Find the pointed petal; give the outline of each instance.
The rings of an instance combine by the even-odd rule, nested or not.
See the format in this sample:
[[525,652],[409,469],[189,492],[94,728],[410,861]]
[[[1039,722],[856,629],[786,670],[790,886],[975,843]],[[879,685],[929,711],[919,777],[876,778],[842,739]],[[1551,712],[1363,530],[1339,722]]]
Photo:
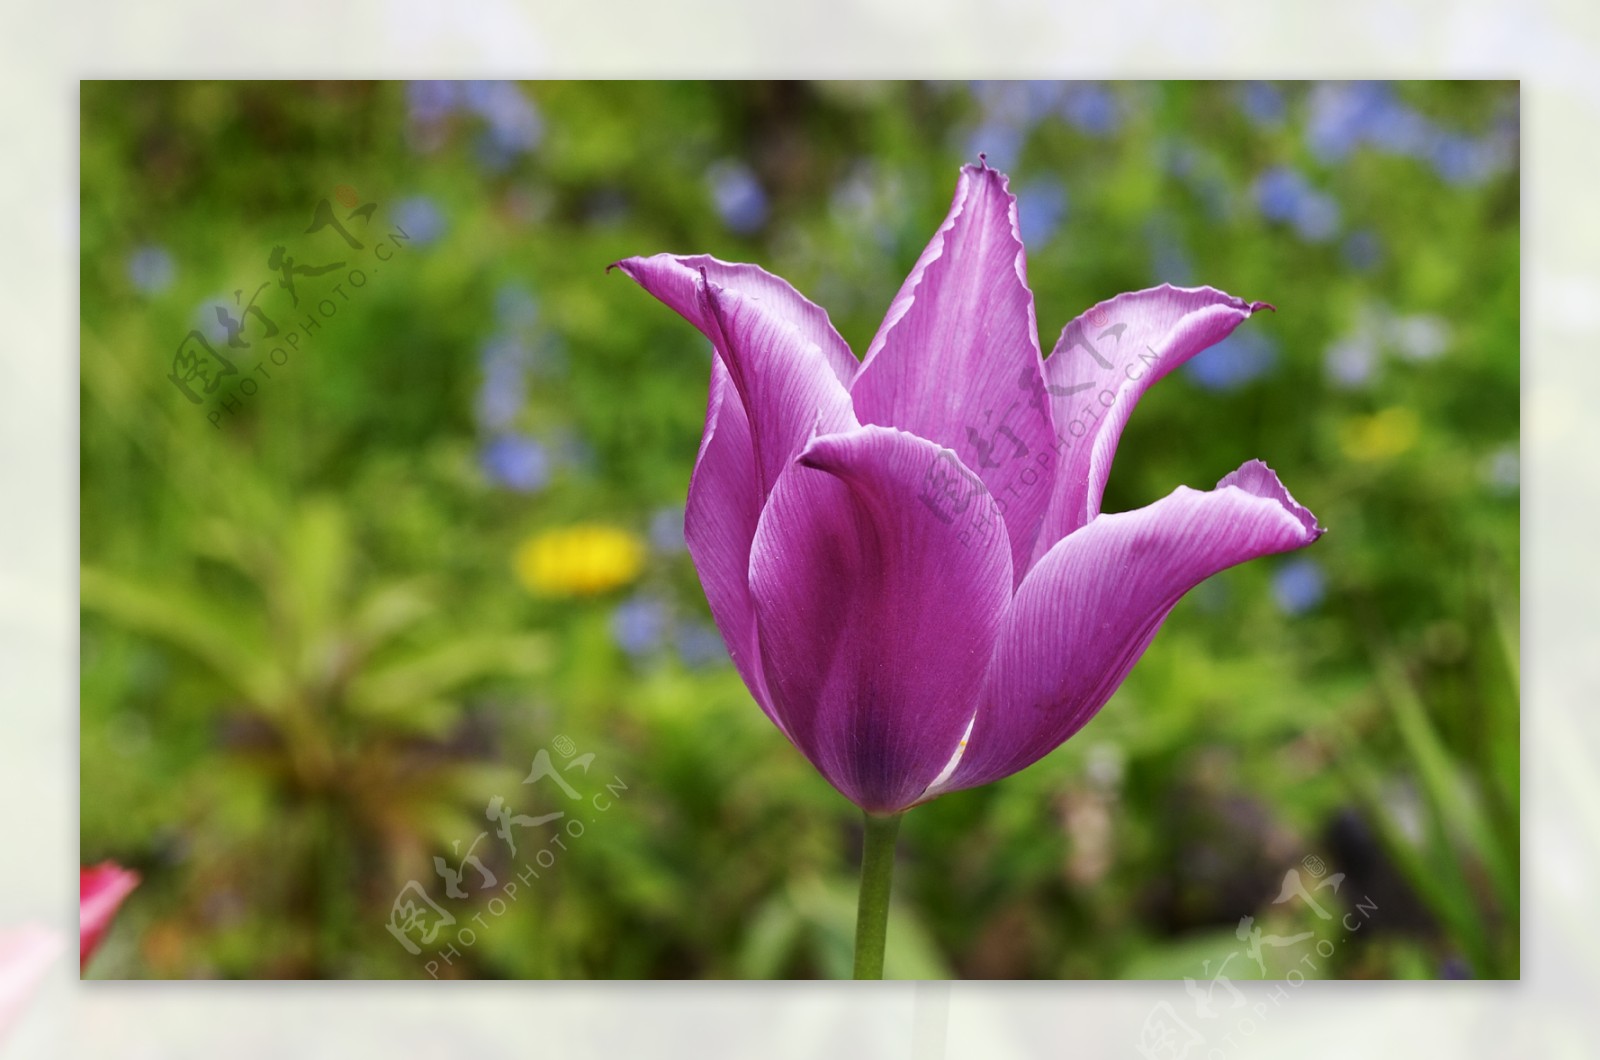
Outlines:
[[1248,302],[1208,287],[1187,289],[1164,286],[1125,294],[1098,304],[1066,325],[1045,367],[1060,447],[1052,497],[1032,554],[1038,559],[1063,537],[1087,524],[1099,511],[1116,446],[1133,407],[1152,384],[1195,355],[1226,337],[1255,312],[1271,305]]
[[[625,273],[699,329],[713,343],[738,392],[751,428],[752,442],[763,497],[813,433],[834,432],[856,425],[843,376],[853,373],[853,357],[849,366],[840,360],[850,354],[822,313],[781,281],[750,266],[732,266],[704,257],[680,257],[663,254],[647,258],[632,258],[616,263]],[[723,285],[718,276],[742,286]]]
[[755,616],[748,581],[750,551],[763,503],[756,472],[748,425],[738,394],[721,360],[713,358],[705,430],[688,489],[685,516],[685,539],[713,616],[735,666],[759,705],[783,732],[784,726],[771,708],[760,663]]
[[1049,498],[1054,431],[1045,395],[1032,293],[1026,283],[1024,252],[1017,226],[1016,202],[1003,175],[992,169],[964,166],[950,212],[908,277],[865,356],[851,393],[860,422],[897,427],[950,448],[977,473],[1002,510],[1013,553],[1016,578],[1021,578]]
[[111,862],[105,862],[98,866],[80,870],[80,965],[86,963],[106,933],[119,906],[140,881],[138,875]]
[[954,453],[899,430],[869,427],[815,439],[775,488],[762,514],[752,550],[750,582],[757,615],[767,688],[795,743],[834,786],[866,811],[893,812],[910,805],[947,763],[970,718],[1012,585],[1008,542],[993,522],[984,531],[950,508],[944,493],[927,502],[929,485],[954,475],[973,480]]
[[1252,558],[1303,547],[1322,535],[1313,515],[1293,500],[1269,468],[1255,460],[1224,478],[1212,492],[1181,488],[1156,503],[1135,511],[1097,517],[1088,526],[1059,542],[1024,579],[1006,619],[966,751],[942,791],[971,787],[1014,773],[1038,760],[1084,726],[1116,690],[1182,595],[1212,574]]
[[705,269],[709,282],[751,299],[793,325],[805,341],[817,346],[842,385],[849,389],[860,363],[834,327],[826,311],[804,297],[788,282],[752,264],[723,262],[708,255],[684,255],[674,260],[693,270]]

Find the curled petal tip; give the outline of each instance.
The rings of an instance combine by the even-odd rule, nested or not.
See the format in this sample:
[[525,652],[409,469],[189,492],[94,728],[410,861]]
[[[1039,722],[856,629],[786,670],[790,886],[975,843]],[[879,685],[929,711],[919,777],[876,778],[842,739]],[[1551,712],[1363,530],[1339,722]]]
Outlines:
[[625,258],[615,260],[605,266],[605,272],[608,276],[613,270],[620,270],[625,274],[636,281],[640,281],[640,269],[645,263],[647,259],[636,255]]
[[642,260],[638,255],[616,260],[606,266],[606,272],[608,276],[613,269],[619,269],[625,274],[637,282],[639,278],[638,267]]
[[1274,304],[1262,301],[1256,301],[1249,304],[1249,312],[1253,314],[1262,310],[1266,310],[1275,312],[1277,307]]
[[804,467],[817,470],[828,471],[836,467],[841,456],[851,450],[851,439],[863,439],[878,435],[900,435],[908,433],[896,428],[865,424],[844,432],[823,433],[820,429],[820,423],[795,458],[795,462]]
[[824,441],[829,436],[818,433],[814,426],[811,434],[794,458],[794,463],[806,468],[818,470],[827,470],[828,464],[827,458],[828,454],[826,445],[819,447],[819,443]]
[[1306,544],[1316,541],[1326,532],[1312,512],[1295,500],[1272,469],[1265,462],[1253,458],[1219,481],[1218,488],[1236,487],[1256,496],[1276,501],[1293,517],[1300,523],[1307,535]]
[[978,165],[966,164],[961,167],[961,173],[964,178],[984,178],[991,182],[998,181],[1001,190],[1009,195],[1009,178],[1004,172],[989,165],[986,153],[980,151]]

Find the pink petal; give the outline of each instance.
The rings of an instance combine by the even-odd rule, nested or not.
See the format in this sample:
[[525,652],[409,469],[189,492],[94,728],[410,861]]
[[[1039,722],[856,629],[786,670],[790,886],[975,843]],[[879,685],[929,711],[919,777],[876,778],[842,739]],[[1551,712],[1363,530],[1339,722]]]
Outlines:
[[139,875],[110,862],[105,862],[97,866],[80,870],[80,965],[85,965],[105,935],[120,904],[139,883]]
[[1200,352],[1219,341],[1267,303],[1250,303],[1208,287],[1189,289],[1166,286],[1124,294],[1097,305],[1068,324],[1044,367],[1059,442],[1053,494],[1032,554],[1036,560],[1062,539],[1098,515],[1117,444],[1134,406],[1152,384]]
[[34,992],[49,966],[61,949],[61,940],[55,932],[36,926],[25,926],[0,933],[0,1042]]
[[792,324],[806,342],[816,345],[842,385],[849,388],[860,365],[849,347],[833,326],[825,310],[808,300],[786,281],[752,264],[726,263],[708,255],[684,255],[673,258],[678,264],[695,271],[704,269],[709,282],[761,304],[763,308]]
[[1009,544],[993,520],[984,529],[953,508],[943,487],[947,476],[973,481],[954,453],[907,433],[878,426],[815,439],[773,491],[756,532],[750,574],[768,690],[795,744],[839,791],[869,812],[895,812],[911,804],[948,761],[967,725],[1012,587]]
[[1024,253],[1017,227],[1016,204],[1004,175],[992,169],[964,166],[951,210],[900,290],[863,361],[851,393],[859,421],[897,427],[954,450],[966,466],[976,472],[1001,509],[1012,550],[1016,578],[1023,576],[1049,498],[1054,432],[1045,394],[1032,293],[1027,286]]
[[1016,772],[1043,757],[1085,725],[1117,689],[1180,597],[1210,575],[1255,557],[1292,550],[1314,542],[1322,533],[1311,513],[1294,501],[1269,468],[1254,460],[1224,478],[1212,492],[1183,488],[1137,511],[1096,517],[1089,525],[1059,542],[1026,576],[1005,620],[965,754],[941,791],[977,786]]
[[738,394],[722,361],[714,358],[704,434],[689,485],[685,519],[685,538],[715,621],[737,669],[756,701],[781,730],[785,727],[770,706],[760,663],[755,615],[748,584],[750,551],[763,503],[755,469],[748,423]]
[[827,433],[856,425],[846,385],[855,363],[820,309],[800,297],[787,284],[751,266],[732,266],[704,256],[684,257],[662,254],[647,258],[632,258],[616,263],[631,278],[694,325],[713,343],[737,390],[750,425],[755,463],[763,498],[813,433]]

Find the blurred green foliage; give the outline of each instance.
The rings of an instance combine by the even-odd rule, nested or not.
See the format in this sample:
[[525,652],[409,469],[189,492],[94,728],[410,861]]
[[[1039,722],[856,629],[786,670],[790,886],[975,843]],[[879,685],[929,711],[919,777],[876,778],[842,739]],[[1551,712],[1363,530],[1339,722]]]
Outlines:
[[[1189,596],[1104,713],[1056,754],[1014,778],[917,808],[902,827],[888,973],[905,977],[1206,977],[1243,945],[1239,918],[1293,943],[1230,961],[1228,976],[1279,975],[1324,942],[1313,976],[1518,975],[1519,194],[1515,84],[136,84],[84,83],[82,94],[82,860],[117,859],[145,875],[95,972],[128,977],[788,977],[848,975],[859,830],[855,813],[766,722],[717,648],[692,566],[673,533],[700,434],[709,352],[697,333],[605,266],[621,256],[675,249],[761,263],[821,303],[858,352],[946,208],[958,165],[981,149],[1013,176],[1044,339],[1093,301],[1163,281],[1207,284],[1278,306],[1150,393],[1124,436],[1105,507],[1125,510],[1263,457],[1331,532],[1309,552],[1227,571]],[[642,565],[603,591],[538,591],[515,556],[530,536],[579,523],[614,526],[648,542]],[[457,920],[414,956],[387,930],[396,898],[412,879]],[[191,329],[236,368],[195,404],[167,377]],[[513,859],[485,811],[495,795],[516,815],[567,817],[514,831]],[[297,306],[269,259],[275,246],[326,275],[295,274]],[[433,859],[456,867],[471,847],[481,858],[450,900]],[[570,789],[525,778],[543,748]],[[1377,909],[1348,937],[1334,921],[1367,898]],[[1290,875],[1341,884],[1277,901]],[[351,237],[313,223],[324,200]],[[235,347],[217,305],[242,326]]]

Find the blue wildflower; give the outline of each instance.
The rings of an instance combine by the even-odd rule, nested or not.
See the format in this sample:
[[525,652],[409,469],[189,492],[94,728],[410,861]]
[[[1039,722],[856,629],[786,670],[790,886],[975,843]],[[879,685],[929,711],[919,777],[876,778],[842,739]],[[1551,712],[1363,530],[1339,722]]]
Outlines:
[[148,244],[139,247],[131,254],[127,262],[127,271],[130,282],[139,293],[148,296],[159,294],[170,286],[175,276],[175,265],[171,254],[162,247]]
[[1439,136],[1430,153],[1430,160],[1438,175],[1451,184],[1462,185],[1480,184],[1492,177],[1499,168],[1493,143],[1488,140],[1477,140],[1461,134],[1451,133]]
[[413,242],[420,246],[432,243],[443,235],[446,227],[444,216],[432,198],[424,195],[416,195],[398,201],[393,208],[394,222],[409,235]]
[[1186,363],[1185,370],[1196,383],[1206,389],[1220,391],[1235,390],[1264,375],[1274,366],[1276,359],[1276,348],[1273,341],[1256,331],[1243,330],[1234,333],[1201,353]]
[[1296,217],[1304,197],[1312,191],[1306,178],[1295,170],[1280,166],[1266,171],[1257,178],[1254,185],[1254,197],[1263,216],[1272,221],[1289,222]]
[[1024,98],[1023,111],[1021,121],[1025,127],[1031,126],[1056,109],[1062,100],[1064,86],[1059,80],[1030,80],[1021,83]]
[[690,668],[700,669],[730,662],[724,640],[715,627],[701,622],[694,622],[681,624],[674,638],[676,651],[681,661]]
[[517,84],[507,81],[469,82],[468,106],[487,120],[490,139],[496,149],[507,154],[525,153],[535,149],[542,138],[543,126],[538,110]]
[[1006,80],[979,80],[971,82],[971,91],[985,119],[1000,122],[1024,129],[1038,119],[1033,105],[1039,97],[1038,89],[1030,89],[1030,82]]
[[1325,595],[1325,581],[1321,566],[1314,560],[1307,558],[1296,558],[1283,563],[1273,575],[1272,590],[1277,605],[1286,615],[1299,615],[1319,606]]
[[1283,93],[1279,87],[1270,82],[1257,80],[1245,82],[1239,89],[1239,103],[1246,115],[1260,126],[1278,126],[1283,120],[1287,110]]
[[236,307],[232,296],[218,295],[203,302],[195,309],[195,319],[197,327],[207,339],[213,343],[226,343],[229,338],[229,332],[218,312],[232,316]]
[[971,134],[965,149],[965,155],[971,159],[983,154],[989,165],[999,168],[1014,167],[1019,161],[1025,140],[1024,132],[1012,124],[1001,121],[990,120],[982,123]]
[[670,623],[670,612],[666,603],[657,597],[640,594],[627,599],[616,607],[611,615],[610,626],[613,639],[624,652],[637,660],[656,653],[665,641]]
[[653,513],[649,525],[648,536],[654,548],[659,552],[665,554],[682,553],[686,548],[684,525],[685,509],[679,505],[659,509]]
[[1253,191],[1258,208],[1267,220],[1290,224],[1303,239],[1314,242],[1325,242],[1337,233],[1340,223],[1340,212],[1337,202],[1330,196],[1315,189],[1304,175],[1288,167],[1280,166],[1265,171],[1255,181]]
[[526,370],[527,350],[518,342],[498,336],[487,345],[482,357],[483,379],[478,392],[476,410],[480,424],[488,430],[499,430],[510,426],[521,411],[526,400]]
[[1340,161],[1362,143],[1372,123],[1391,102],[1389,85],[1373,81],[1323,82],[1315,86],[1310,97],[1309,114],[1306,126],[1306,136],[1313,153],[1324,162]]
[[1064,118],[1078,129],[1093,136],[1104,137],[1115,133],[1121,124],[1121,115],[1116,96],[1106,85],[1098,83],[1086,83],[1072,86],[1066,94],[1061,107]]
[[520,435],[508,433],[496,437],[486,444],[481,453],[481,466],[488,477],[497,483],[513,490],[526,493],[535,492],[547,485],[550,475],[550,460],[543,446],[533,439]]
[[1368,145],[1387,153],[1427,160],[1441,177],[1452,184],[1473,185],[1486,181],[1505,167],[1507,153],[1494,133],[1481,138],[1440,130],[1433,121],[1397,99],[1390,85],[1378,82],[1324,83],[1313,90],[1307,134],[1314,153],[1324,161],[1337,161],[1359,146]]
[[413,121],[422,124],[431,124],[439,122],[455,109],[462,97],[461,82],[444,80],[420,80],[409,82],[406,87],[406,93],[409,112]]
[[723,160],[712,165],[707,171],[707,181],[716,210],[728,228],[737,233],[748,235],[760,229],[766,223],[769,207],[766,193],[755,173],[745,164],[736,160]]
[[1411,108],[1387,96],[1372,112],[1363,131],[1365,141],[1375,147],[1388,153],[1410,157],[1423,157],[1438,134],[1432,122]]
[[970,86],[973,96],[979,104],[980,116],[962,151],[970,158],[983,154],[990,164],[999,167],[1016,166],[1029,134],[1042,118],[1061,106],[1063,86],[1057,81],[973,81]]
[[1338,233],[1341,221],[1341,214],[1338,204],[1330,195],[1319,192],[1312,192],[1303,199],[1293,223],[1296,231],[1305,240],[1316,243],[1327,242]]
[[1032,182],[1018,190],[1018,218],[1021,237],[1025,246],[1036,247],[1049,241],[1055,235],[1067,211],[1067,197],[1065,189],[1059,182],[1042,180]]

